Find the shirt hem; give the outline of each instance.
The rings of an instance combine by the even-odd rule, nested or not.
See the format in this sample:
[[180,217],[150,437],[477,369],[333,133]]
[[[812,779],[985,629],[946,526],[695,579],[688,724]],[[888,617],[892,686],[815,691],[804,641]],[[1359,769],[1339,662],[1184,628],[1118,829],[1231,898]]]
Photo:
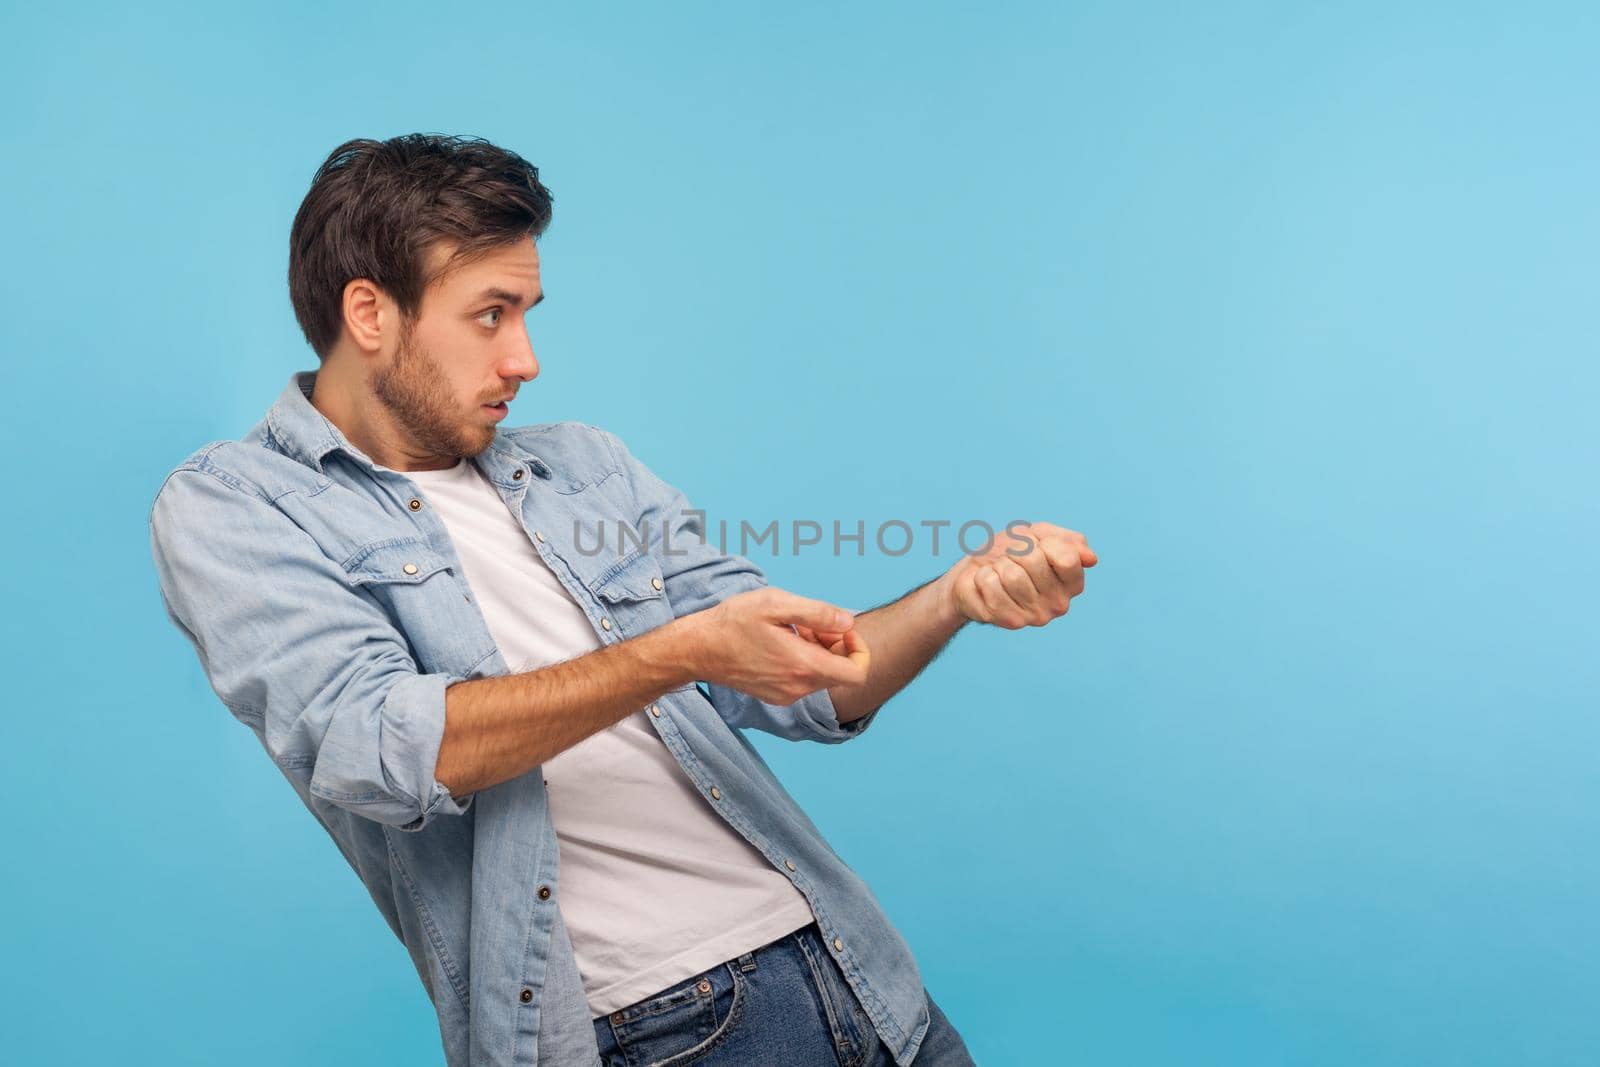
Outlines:
[[813,922],[814,915],[807,900],[801,895],[790,905],[708,941],[704,941],[641,972],[597,991],[589,997],[591,1018],[596,1020],[665,990],[677,982],[735,958],[745,952],[763,946]]

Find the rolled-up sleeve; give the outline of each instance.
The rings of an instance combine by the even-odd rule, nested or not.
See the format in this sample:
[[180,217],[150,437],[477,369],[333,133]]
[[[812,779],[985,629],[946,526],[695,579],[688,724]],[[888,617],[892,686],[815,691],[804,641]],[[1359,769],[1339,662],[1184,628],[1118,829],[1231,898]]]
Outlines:
[[150,510],[149,527],[152,554],[166,612],[194,647],[212,688],[237,719],[251,727],[281,771],[310,795],[370,819],[408,831],[420,830],[437,814],[464,814],[473,796],[455,798],[434,776],[445,720],[445,689],[457,676],[420,673],[406,640],[375,601],[350,582],[344,569],[282,511],[252,489],[209,469],[181,468],[167,476]]
[[[706,536],[704,513],[695,510],[684,493],[661,479],[629,452],[616,435],[594,427],[606,441],[615,461],[629,480],[638,513],[637,525],[661,567],[664,587],[676,618],[706,609],[735,594],[764,587],[769,583],[763,570],[746,557],[724,551]],[[877,716],[879,709],[841,726],[830,695],[824,688],[788,705],[771,705],[739,690],[704,681],[700,688],[723,720],[736,728],[754,728],[786,739],[838,743],[860,736]]]
[[740,728],[753,727],[789,740],[809,740],[824,743],[839,743],[860,736],[877,716],[879,708],[849,723],[840,724],[830,695],[826,689],[815,692],[790,705],[781,706],[769,704],[741,691],[704,682],[707,698],[729,724]]

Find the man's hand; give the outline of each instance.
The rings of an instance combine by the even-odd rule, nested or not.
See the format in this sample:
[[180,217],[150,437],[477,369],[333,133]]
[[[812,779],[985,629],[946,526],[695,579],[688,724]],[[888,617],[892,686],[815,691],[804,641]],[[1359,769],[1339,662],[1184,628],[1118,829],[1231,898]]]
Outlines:
[[864,669],[870,667],[870,651],[863,636],[858,629],[853,628],[842,632],[835,630],[817,631],[803,625],[796,624],[794,628],[801,637],[826,649],[835,656],[842,656],[859,663]]
[[[786,706],[811,693],[835,685],[856,685],[866,681],[868,652],[849,611],[779,589],[764,588],[731,596],[714,606],[678,620],[692,629],[688,649],[696,677],[750,694],[767,703]],[[820,631],[835,639],[825,646],[814,635]]]
[[961,617],[1010,629],[1044,625],[1068,612],[1071,599],[1085,590],[1085,568],[1096,565],[1097,556],[1081,533],[1048,523],[1019,524],[999,532],[983,551],[962,557],[941,579],[950,602]]

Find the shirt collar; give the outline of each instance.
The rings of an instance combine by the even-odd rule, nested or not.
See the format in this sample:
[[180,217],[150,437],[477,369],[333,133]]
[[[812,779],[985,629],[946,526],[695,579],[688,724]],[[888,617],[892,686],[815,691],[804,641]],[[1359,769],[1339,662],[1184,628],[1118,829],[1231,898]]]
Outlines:
[[[303,370],[292,373],[279,397],[268,411],[266,418],[269,429],[285,454],[323,474],[323,459],[336,449],[344,452],[370,472],[376,464],[348,440],[339,428],[311,403],[317,370]],[[518,471],[531,471],[539,478],[550,479],[554,472],[544,460],[511,440],[502,428],[497,427],[494,441],[474,461],[494,483],[513,489],[525,486],[527,478]]]
[[333,450],[342,449],[369,469],[375,464],[367,456],[349,442],[338,428],[312,404],[310,399],[317,374],[315,370],[293,372],[279,397],[269,410],[266,419],[269,429],[282,450],[292,458],[323,473],[323,457]]

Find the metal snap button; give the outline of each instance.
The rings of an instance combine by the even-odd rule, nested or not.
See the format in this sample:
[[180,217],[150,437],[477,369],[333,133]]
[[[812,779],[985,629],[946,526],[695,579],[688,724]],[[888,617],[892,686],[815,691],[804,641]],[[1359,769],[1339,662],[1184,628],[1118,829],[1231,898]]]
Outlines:
[[621,1011],[613,1012],[610,1018],[610,1021],[615,1024],[620,1024],[623,1020],[623,1014]]
[[785,866],[791,871],[797,871],[796,865],[790,860],[785,860]]
[[542,543],[545,541],[545,538],[541,531],[536,530],[534,535],[537,540]]
[[717,787],[713,786],[710,791],[711,794],[714,799],[720,799],[721,796],[720,791]]
[[652,577],[651,582],[652,587],[657,590],[661,590],[663,588],[663,584],[660,578],[656,577]]
[[710,981],[703,979],[697,984],[697,989],[702,993],[710,993],[712,988]]
[[843,945],[842,940],[836,937],[833,941],[833,947],[837,950],[842,951]]
[[416,564],[412,563],[407,563],[403,567],[404,574],[413,575],[419,572]]
[[602,618],[601,623],[603,629],[609,631],[612,625],[609,618]]
[[548,900],[551,895],[551,889],[547,886],[539,886],[537,893],[539,900]]
[[661,713],[657,705],[652,704],[649,709],[653,716],[659,718]]
[[409,507],[413,512],[418,511],[422,508],[423,504],[419,499],[414,498],[409,501]]
[[531,1002],[533,995],[531,989],[523,988],[520,994],[520,999],[522,1003],[527,1003]]
[[513,480],[521,480],[525,473],[523,469],[520,468],[513,472]]

